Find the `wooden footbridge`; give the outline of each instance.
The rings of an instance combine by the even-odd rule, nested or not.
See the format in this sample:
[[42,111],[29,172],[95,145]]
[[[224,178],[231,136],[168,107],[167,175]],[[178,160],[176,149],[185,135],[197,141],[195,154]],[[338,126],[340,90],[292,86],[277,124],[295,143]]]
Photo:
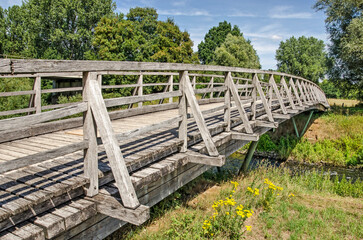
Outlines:
[[[10,116],[0,121],[0,239],[102,239],[126,223],[140,225],[149,218],[149,208],[212,167],[223,165],[227,156],[251,141],[256,142],[262,134],[297,114],[316,109],[323,110],[329,107],[323,91],[315,84],[303,78],[282,73],[230,67],[163,63],[118,62],[96,61],[65,61],[1,59],[0,64],[0,81],[9,81],[13,78],[34,78],[34,88],[28,91],[12,92],[1,92],[0,97],[10,97],[29,94],[31,100],[28,108],[0,112],[0,116]],[[42,106],[42,95],[73,91],[82,92],[82,98],[80,102]],[[83,87],[52,89],[42,89],[41,80],[56,77],[73,77],[82,79]],[[122,90],[125,97],[107,98],[108,92]],[[115,85],[102,85],[102,78],[118,79]]]

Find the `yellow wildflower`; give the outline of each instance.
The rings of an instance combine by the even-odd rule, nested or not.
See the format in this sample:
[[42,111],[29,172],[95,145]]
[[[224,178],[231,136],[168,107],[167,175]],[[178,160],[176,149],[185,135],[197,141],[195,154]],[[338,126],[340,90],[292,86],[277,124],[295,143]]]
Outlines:
[[291,193],[287,196],[289,197],[293,197],[296,196],[292,193]]
[[247,231],[251,231],[252,227],[250,226],[245,226]]
[[229,212],[226,212],[226,215],[229,215]]
[[259,194],[259,190],[260,189],[256,188],[254,190],[254,196],[260,195]]
[[248,187],[247,190],[248,191],[252,193],[254,192],[252,188],[250,187]]

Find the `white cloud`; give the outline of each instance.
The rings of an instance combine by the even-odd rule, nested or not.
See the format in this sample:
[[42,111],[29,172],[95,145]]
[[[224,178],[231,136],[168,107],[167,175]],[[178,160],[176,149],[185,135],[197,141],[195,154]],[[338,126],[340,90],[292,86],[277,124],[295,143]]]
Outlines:
[[284,38],[281,36],[277,35],[273,35],[272,34],[271,39],[276,40],[281,40]]
[[185,6],[186,5],[186,1],[173,1],[171,4],[174,6]]
[[211,15],[208,11],[202,10],[198,10],[194,9],[186,11],[182,11],[174,9],[169,9],[171,10],[158,10],[158,13],[161,15],[165,15],[182,16],[211,16]]
[[257,15],[250,13],[243,13],[245,12],[234,11],[233,13],[226,15],[229,17],[254,17]]
[[269,16],[270,18],[281,19],[309,19],[313,17],[313,14],[310,12],[293,12],[293,10],[294,10],[292,6],[278,6],[272,9],[271,10]]

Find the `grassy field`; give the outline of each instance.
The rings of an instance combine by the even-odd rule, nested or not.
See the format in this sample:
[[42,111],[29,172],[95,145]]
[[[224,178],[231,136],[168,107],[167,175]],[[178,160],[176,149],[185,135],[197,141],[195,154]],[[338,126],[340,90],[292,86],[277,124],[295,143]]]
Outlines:
[[303,162],[316,163],[324,163],[339,166],[348,166],[363,167],[363,109],[362,104],[354,107],[343,107],[333,106],[329,112],[315,114],[315,118],[310,126],[302,138],[298,138],[293,134],[288,135],[279,133],[277,137],[273,133],[269,132],[261,137],[258,145],[257,150],[261,152],[273,152],[278,153],[281,158],[286,159],[291,159]]
[[249,175],[244,177],[220,176],[213,174],[205,174],[160,203],[152,209],[152,219],[146,225],[139,227],[129,227],[120,230],[108,238],[108,240],[115,239],[241,239],[245,237],[253,239],[363,239],[363,231],[361,225],[363,218],[363,182],[358,181],[353,184],[346,181],[330,180],[328,176],[314,172],[292,177],[288,170],[262,167],[249,173]]

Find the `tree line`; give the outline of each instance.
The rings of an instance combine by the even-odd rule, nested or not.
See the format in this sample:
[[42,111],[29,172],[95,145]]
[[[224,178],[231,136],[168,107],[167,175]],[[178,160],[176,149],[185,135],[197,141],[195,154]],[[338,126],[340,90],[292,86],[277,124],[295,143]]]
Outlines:
[[[198,52],[193,52],[193,43],[187,31],[181,31],[177,24],[170,18],[164,21],[158,19],[157,9],[134,7],[126,14],[116,13],[116,4],[111,0],[76,0],[72,1],[64,0],[53,1],[49,0],[29,0],[23,2],[21,6],[13,6],[6,9],[0,8],[0,57],[51,59],[84,60],[113,60],[169,62],[203,64],[210,64],[251,68],[261,68],[259,58],[250,40],[244,38],[243,34],[237,26],[225,21],[211,28],[206,34],[203,41],[198,45]],[[324,42],[313,37],[293,37],[281,42],[276,52],[277,70],[301,76],[316,82],[325,78],[329,79],[329,83],[323,82],[322,87],[339,89],[339,97],[363,98],[362,93],[363,34],[362,9],[363,4],[361,0],[318,0],[313,8],[326,12],[326,26],[331,42],[326,53]]]

